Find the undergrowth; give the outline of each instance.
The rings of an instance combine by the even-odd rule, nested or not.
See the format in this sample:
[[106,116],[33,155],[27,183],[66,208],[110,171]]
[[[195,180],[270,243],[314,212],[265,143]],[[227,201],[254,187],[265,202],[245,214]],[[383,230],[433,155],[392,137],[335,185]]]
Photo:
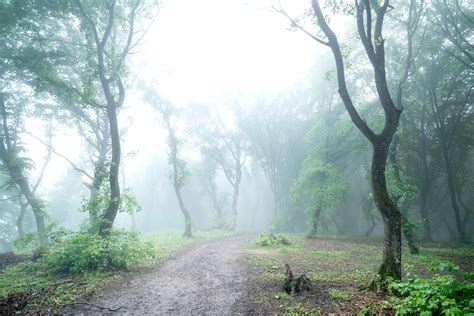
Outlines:
[[0,315],[8,315],[18,313],[35,313],[39,314],[53,312],[75,304],[85,299],[111,281],[127,273],[159,263],[173,257],[182,249],[197,241],[219,238],[230,235],[231,233],[220,231],[197,232],[194,238],[190,239],[182,236],[182,232],[174,231],[169,231],[146,235],[141,235],[137,233],[123,230],[113,230],[108,237],[101,237],[96,234],[84,231],[66,234],[57,239],[46,248],[42,247],[33,251],[35,260],[22,263],[5,268],[0,274]]
[[462,315],[474,313],[474,272],[469,272],[461,274],[458,266],[448,263],[441,263],[429,270],[437,269],[440,272],[448,271],[452,274],[443,274],[437,273],[430,278],[425,278],[413,275],[409,275],[406,281],[402,282],[394,282],[389,285],[389,288],[396,296],[391,297],[386,303],[387,306],[394,309],[398,315],[413,314],[433,314]]
[[253,244],[260,246],[272,246],[289,245],[290,241],[286,236],[282,234],[266,233],[261,233],[253,242]]

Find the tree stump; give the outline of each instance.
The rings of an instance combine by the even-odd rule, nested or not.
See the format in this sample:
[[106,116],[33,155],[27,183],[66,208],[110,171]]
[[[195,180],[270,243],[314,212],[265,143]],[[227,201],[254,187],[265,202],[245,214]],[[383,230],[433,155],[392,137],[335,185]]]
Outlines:
[[311,290],[311,284],[309,278],[304,274],[301,275],[297,277],[294,277],[293,273],[289,265],[285,263],[286,273],[286,278],[283,287],[284,291],[288,294],[292,294],[301,292],[303,290],[307,290],[307,291]]

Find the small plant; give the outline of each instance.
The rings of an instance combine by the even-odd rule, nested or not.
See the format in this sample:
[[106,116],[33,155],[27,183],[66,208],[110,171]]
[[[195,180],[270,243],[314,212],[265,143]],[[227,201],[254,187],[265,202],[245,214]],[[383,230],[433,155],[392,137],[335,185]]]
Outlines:
[[287,292],[281,291],[283,292],[277,292],[273,297],[278,300],[281,299],[287,299],[289,298],[289,294],[285,293]]
[[331,297],[335,299],[345,301],[349,301],[350,299],[349,295],[347,293],[334,288],[331,288],[328,292]]
[[95,233],[87,232],[80,232],[71,234],[62,242],[52,246],[42,260],[47,270],[57,274],[78,273],[101,271],[128,270],[131,267],[153,256],[153,248],[151,244],[141,242],[137,233],[120,230],[113,230],[110,235],[104,237]]
[[302,304],[297,304],[297,305],[286,308],[285,311],[284,315],[287,316],[306,316],[321,315],[321,311],[317,309],[308,309],[301,305]]
[[253,241],[254,244],[260,246],[272,246],[285,245],[289,245],[290,243],[289,239],[284,235],[283,234],[263,233],[258,236],[256,240]]
[[[460,281],[453,275],[449,274],[445,275],[436,274],[431,278],[428,279],[410,275],[406,282],[392,282],[388,288],[398,296],[392,298],[385,304],[396,311],[397,315],[426,313],[454,315],[474,313],[474,284],[470,279],[473,273],[466,273],[461,277],[459,274]],[[430,270],[448,271],[452,272],[459,271],[459,267],[448,263],[442,263],[435,267],[431,267]]]

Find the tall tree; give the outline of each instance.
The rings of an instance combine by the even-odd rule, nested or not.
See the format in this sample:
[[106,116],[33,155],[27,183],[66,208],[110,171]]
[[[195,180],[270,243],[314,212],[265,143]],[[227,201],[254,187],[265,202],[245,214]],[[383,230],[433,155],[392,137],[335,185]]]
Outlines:
[[105,109],[107,114],[111,144],[111,155],[108,173],[110,190],[108,206],[100,220],[99,227],[100,234],[105,235],[110,231],[120,206],[121,193],[119,184],[121,151],[120,131],[117,116],[118,109],[123,105],[126,92],[123,78],[126,58],[138,42],[137,38],[136,23],[137,15],[141,4],[141,0],[127,1],[121,1],[113,0],[101,2],[80,0],[75,0],[74,5],[81,23],[81,28],[89,45],[90,52],[94,57],[94,80],[99,81],[105,100]]
[[[331,49],[335,61],[338,86],[338,91],[346,109],[355,125],[371,144],[373,149],[371,168],[371,178],[372,192],[375,204],[382,217],[384,224],[384,243],[382,263],[378,270],[379,279],[384,280],[388,278],[401,279],[401,216],[397,206],[388,193],[385,172],[390,144],[399,124],[399,120],[402,109],[396,107],[388,86],[385,64],[385,39],[383,35],[383,26],[387,11],[394,8],[389,4],[389,0],[377,1],[355,0],[355,12],[358,34],[374,72],[374,81],[379,103],[384,113],[385,121],[381,132],[375,132],[360,115],[347,88],[344,58],[341,49],[337,36],[329,25],[318,0],[312,0],[312,7],[317,25],[326,38],[320,38],[306,31],[315,41]],[[293,24],[301,28],[295,21],[290,18]],[[278,10],[288,16],[282,9]],[[379,283],[374,280],[373,285]]]
[[171,165],[171,171],[168,175],[169,180],[173,186],[178,202],[180,210],[183,214],[185,222],[185,226],[184,237],[192,237],[192,223],[190,213],[186,207],[183,199],[182,190],[190,174],[186,163],[181,157],[181,152],[183,140],[178,137],[177,132],[177,123],[179,116],[179,111],[170,101],[166,100],[161,96],[152,88],[147,88],[144,92],[143,99],[155,108],[160,114],[163,121],[162,121],[168,135],[167,139],[169,164]]

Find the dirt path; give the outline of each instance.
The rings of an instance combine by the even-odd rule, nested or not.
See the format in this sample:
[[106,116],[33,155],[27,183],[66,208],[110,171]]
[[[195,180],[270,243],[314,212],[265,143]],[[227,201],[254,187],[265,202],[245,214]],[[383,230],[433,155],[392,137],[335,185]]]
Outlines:
[[[98,296],[91,299],[90,303],[112,309],[120,308],[118,313],[149,314],[206,314],[221,315],[248,314],[253,312],[256,308],[250,299],[252,280],[242,256],[242,247],[249,237],[237,236],[201,243],[182,253],[176,258],[165,263],[147,272],[111,285]],[[72,312],[95,313],[104,313],[108,310],[101,310],[91,306],[86,306]]]

